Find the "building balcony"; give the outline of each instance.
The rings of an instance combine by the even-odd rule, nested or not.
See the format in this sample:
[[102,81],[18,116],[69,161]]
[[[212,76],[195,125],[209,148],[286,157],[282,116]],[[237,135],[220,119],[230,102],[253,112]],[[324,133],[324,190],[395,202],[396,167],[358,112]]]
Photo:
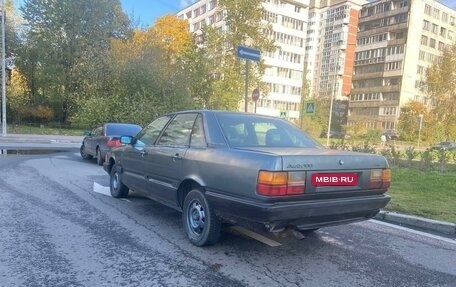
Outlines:
[[364,122],[379,121],[379,119],[378,115],[348,115],[347,117],[348,121],[359,122]]
[[384,33],[407,29],[408,25],[407,23],[400,23],[398,24],[394,24],[392,25],[375,28],[369,29],[370,30],[359,31],[358,34],[358,38],[360,37],[371,36],[371,35]]
[[352,80],[353,81],[359,80],[372,79],[379,78],[383,78],[383,71],[379,72],[365,73],[362,73],[354,74]]
[[406,39],[407,38],[401,38],[403,39],[399,39],[389,40],[387,43],[388,46],[399,45],[405,44],[407,42]]
[[385,57],[376,57],[378,58],[373,58],[361,60],[355,60],[355,66],[367,65],[372,64],[385,62]]
[[392,10],[382,13],[373,14],[368,16],[360,17],[360,22],[364,22],[371,21],[384,18],[393,16],[399,14],[403,13],[408,12],[409,8],[410,7],[403,7],[401,8],[400,8]]
[[383,92],[381,93],[388,92],[399,92],[401,87],[399,86],[401,85],[391,85],[389,86],[380,86],[372,87],[354,88],[352,89],[351,94],[360,93],[364,93]]
[[384,104],[382,101],[378,100],[379,101],[350,101],[349,104],[349,108],[357,109],[358,108],[370,108],[384,106]]

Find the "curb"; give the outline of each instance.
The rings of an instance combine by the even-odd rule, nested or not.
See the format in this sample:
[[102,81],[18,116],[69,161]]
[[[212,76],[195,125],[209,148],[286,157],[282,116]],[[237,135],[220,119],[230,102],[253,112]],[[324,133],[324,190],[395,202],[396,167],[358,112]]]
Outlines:
[[456,234],[456,224],[452,223],[434,220],[420,217],[402,214],[394,212],[385,211],[381,210],[374,218],[375,219],[380,220],[397,224],[410,226],[444,234],[455,236]]

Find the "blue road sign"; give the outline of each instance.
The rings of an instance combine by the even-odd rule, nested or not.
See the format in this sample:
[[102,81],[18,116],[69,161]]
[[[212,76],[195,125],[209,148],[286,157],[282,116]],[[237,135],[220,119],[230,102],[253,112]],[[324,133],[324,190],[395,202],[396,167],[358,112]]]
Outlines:
[[306,104],[305,114],[307,115],[311,115],[315,114],[316,102],[314,101],[308,101],[304,104]]
[[261,58],[261,54],[260,50],[258,50],[242,46],[237,46],[237,56],[244,59],[258,62]]

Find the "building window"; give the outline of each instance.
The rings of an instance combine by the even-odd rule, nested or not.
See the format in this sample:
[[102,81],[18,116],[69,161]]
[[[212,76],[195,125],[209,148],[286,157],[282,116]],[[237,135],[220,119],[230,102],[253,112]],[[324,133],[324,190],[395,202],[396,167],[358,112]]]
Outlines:
[[439,51],[444,51],[445,47],[445,43],[439,41],[438,48]]
[[440,36],[444,38],[446,37],[446,32],[447,32],[446,28],[442,27],[440,29]]
[[429,45],[431,48],[435,48],[436,46],[436,40],[432,38],[431,37],[429,44]]
[[434,17],[436,19],[440,19],[440,10],[436,8],[433,8],[432,17]]
[[394,107],[381,107],[380,110],[380,115],[396,115],[396,109],[398,108]]
[[423,45],[427,46],[428,42],[428,37],[424,35],[422,35],[421,40],[421,45]]
[[211,10],[215,8],[216,4],[216,0],[212,0],[211,2],[210,0],[209,6],[209,10]]
[[426,15],[431,15],[432,9],[432,7],[428,4],[426,4],[425,7],[425,11],[424,11]]
[[426,20],[424,20],[423,25],[423,30],[429,31],[430,29],[430,22]]
[[420,49],[419,56],[419,60],[424,60],[425,58],[425,52],[421,50]]

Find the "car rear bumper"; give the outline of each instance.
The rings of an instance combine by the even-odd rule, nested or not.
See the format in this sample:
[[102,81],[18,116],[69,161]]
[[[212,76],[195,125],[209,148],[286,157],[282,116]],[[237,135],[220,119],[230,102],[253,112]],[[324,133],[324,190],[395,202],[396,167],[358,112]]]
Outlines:
[[391,198],[385,194],[359,197],[317,200],[310,200],[295,202],[263,203],[254,202],[207,191],[206,196],[211,206],[221,218],[236,223],[244,220],[262,224],[270,231],[280,230],[288,226],[293,226],[301,230],[318,228],[326,226],[335,225],[364,220],[371,218],[377,214],[381,208],[385,207]]

